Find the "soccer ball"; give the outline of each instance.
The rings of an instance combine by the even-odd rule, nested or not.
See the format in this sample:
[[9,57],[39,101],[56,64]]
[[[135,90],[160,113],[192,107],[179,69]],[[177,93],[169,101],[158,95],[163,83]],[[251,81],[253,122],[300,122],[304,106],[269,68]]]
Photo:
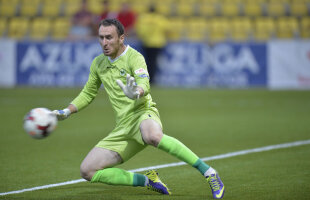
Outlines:
[[46,108],[33,108],[24,118],[24,122],[23,126],[25,131],[32,137],[36,139],[41,139],[46,137],[54,130],[55,130],[57,123],[57,119],[56,115],[52,113],[53,112]]

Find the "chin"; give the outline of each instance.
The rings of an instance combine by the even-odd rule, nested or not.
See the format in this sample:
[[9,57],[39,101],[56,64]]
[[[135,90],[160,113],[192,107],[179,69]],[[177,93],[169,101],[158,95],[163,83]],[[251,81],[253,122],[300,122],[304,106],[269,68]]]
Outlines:
[[106,56],[110,56],[111,54],[112,53],[107,53],[103,52],[104,55]]

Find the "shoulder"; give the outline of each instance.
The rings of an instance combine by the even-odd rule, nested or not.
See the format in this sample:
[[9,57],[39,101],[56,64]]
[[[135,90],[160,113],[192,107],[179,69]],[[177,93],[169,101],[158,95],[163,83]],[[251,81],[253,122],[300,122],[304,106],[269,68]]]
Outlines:
[[98,66],[107,60],[107,56],[103,55],[105,54],[100,54],[100,55],[94,58],[93,60],[93,64],[97,65]]
[[131,46],[128,51],[128,61],[130,68],[134,69],[144,67],[146,67],[146,64],[144,56],[139,52],[133,48]]
[[138,59],[141,58],[139,59],[143,58],[143,56],[140,52],[133,48],[129,46],[128,52],[126,53],[128,53],[128,57],[131,59]]
[[100,54],[100,55],[94,58],[91,65],[90,70],[94,72],[101,72],[108,66],[107,62],[108,62],[107,56],[103,55],[105,54]]
[[102,67],[104,68],[108,66],[109,65],[108,62],[108,57],[106,56],[102,53],[103,54],[101,54],[93,59],[92,66],[96,68],[102,68]]

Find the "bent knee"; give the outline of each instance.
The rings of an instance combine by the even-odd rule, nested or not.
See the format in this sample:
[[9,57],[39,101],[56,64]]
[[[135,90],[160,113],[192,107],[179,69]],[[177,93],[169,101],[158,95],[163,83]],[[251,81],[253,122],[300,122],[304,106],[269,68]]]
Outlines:
[[144,142],[150,145],[157,147],[163,136],[163,133],[161,127],[156,121],[151,119],[148,119],[141,122],[140,129]]
[[160,132],[156,133],[152,133],[148,134],[145,138],[144,136],[143,138],[147,144],[157,147],[161,140],[163,136],[164,135]]
[[93,170],[89,167],[82,163],[80,167],[80,173],[81,177],[87,180],[87,181],[91,181],[94,174],[95,174],[96,170]]

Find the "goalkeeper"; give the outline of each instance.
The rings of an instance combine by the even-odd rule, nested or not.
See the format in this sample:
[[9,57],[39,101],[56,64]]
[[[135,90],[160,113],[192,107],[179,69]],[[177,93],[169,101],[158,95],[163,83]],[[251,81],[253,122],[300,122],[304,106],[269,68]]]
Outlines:
[[194,167],[205,177],[210,186],[214,198],[222,198],[224,194],[224,186],[217,172],[211,167],[204,163],[201,159],[182,143],[176,139],[167,135],[163,134],[161,121],[157,110],[150,94],[149,77],[146,64],[142,55],[128,45],[124,45],[124,27],[117,19],[107,19],[100,22],[99,27],[99,40],[103,53],[95,58],[92,63],[90,69],[89,78],[83,89],[77,97],[71,102],[67,108],[53,111],[57,116],[58,120],[66,119],[71,114],[79,111],[89,105],[96,96],[101,84],[103,84],[116,115],[116,125],[115,129],[99,142],[88,154],[83,161],[80,167],[81,176],[85,179],[93,183],[98,182],[115,185],[140,186],[165,194],[172,194],[167,186],[160,180],[156,171],[151,170],[144,174],[130,172],[114,167],[119,164],[125,162],[142,150],[149,144],[172,155]]

